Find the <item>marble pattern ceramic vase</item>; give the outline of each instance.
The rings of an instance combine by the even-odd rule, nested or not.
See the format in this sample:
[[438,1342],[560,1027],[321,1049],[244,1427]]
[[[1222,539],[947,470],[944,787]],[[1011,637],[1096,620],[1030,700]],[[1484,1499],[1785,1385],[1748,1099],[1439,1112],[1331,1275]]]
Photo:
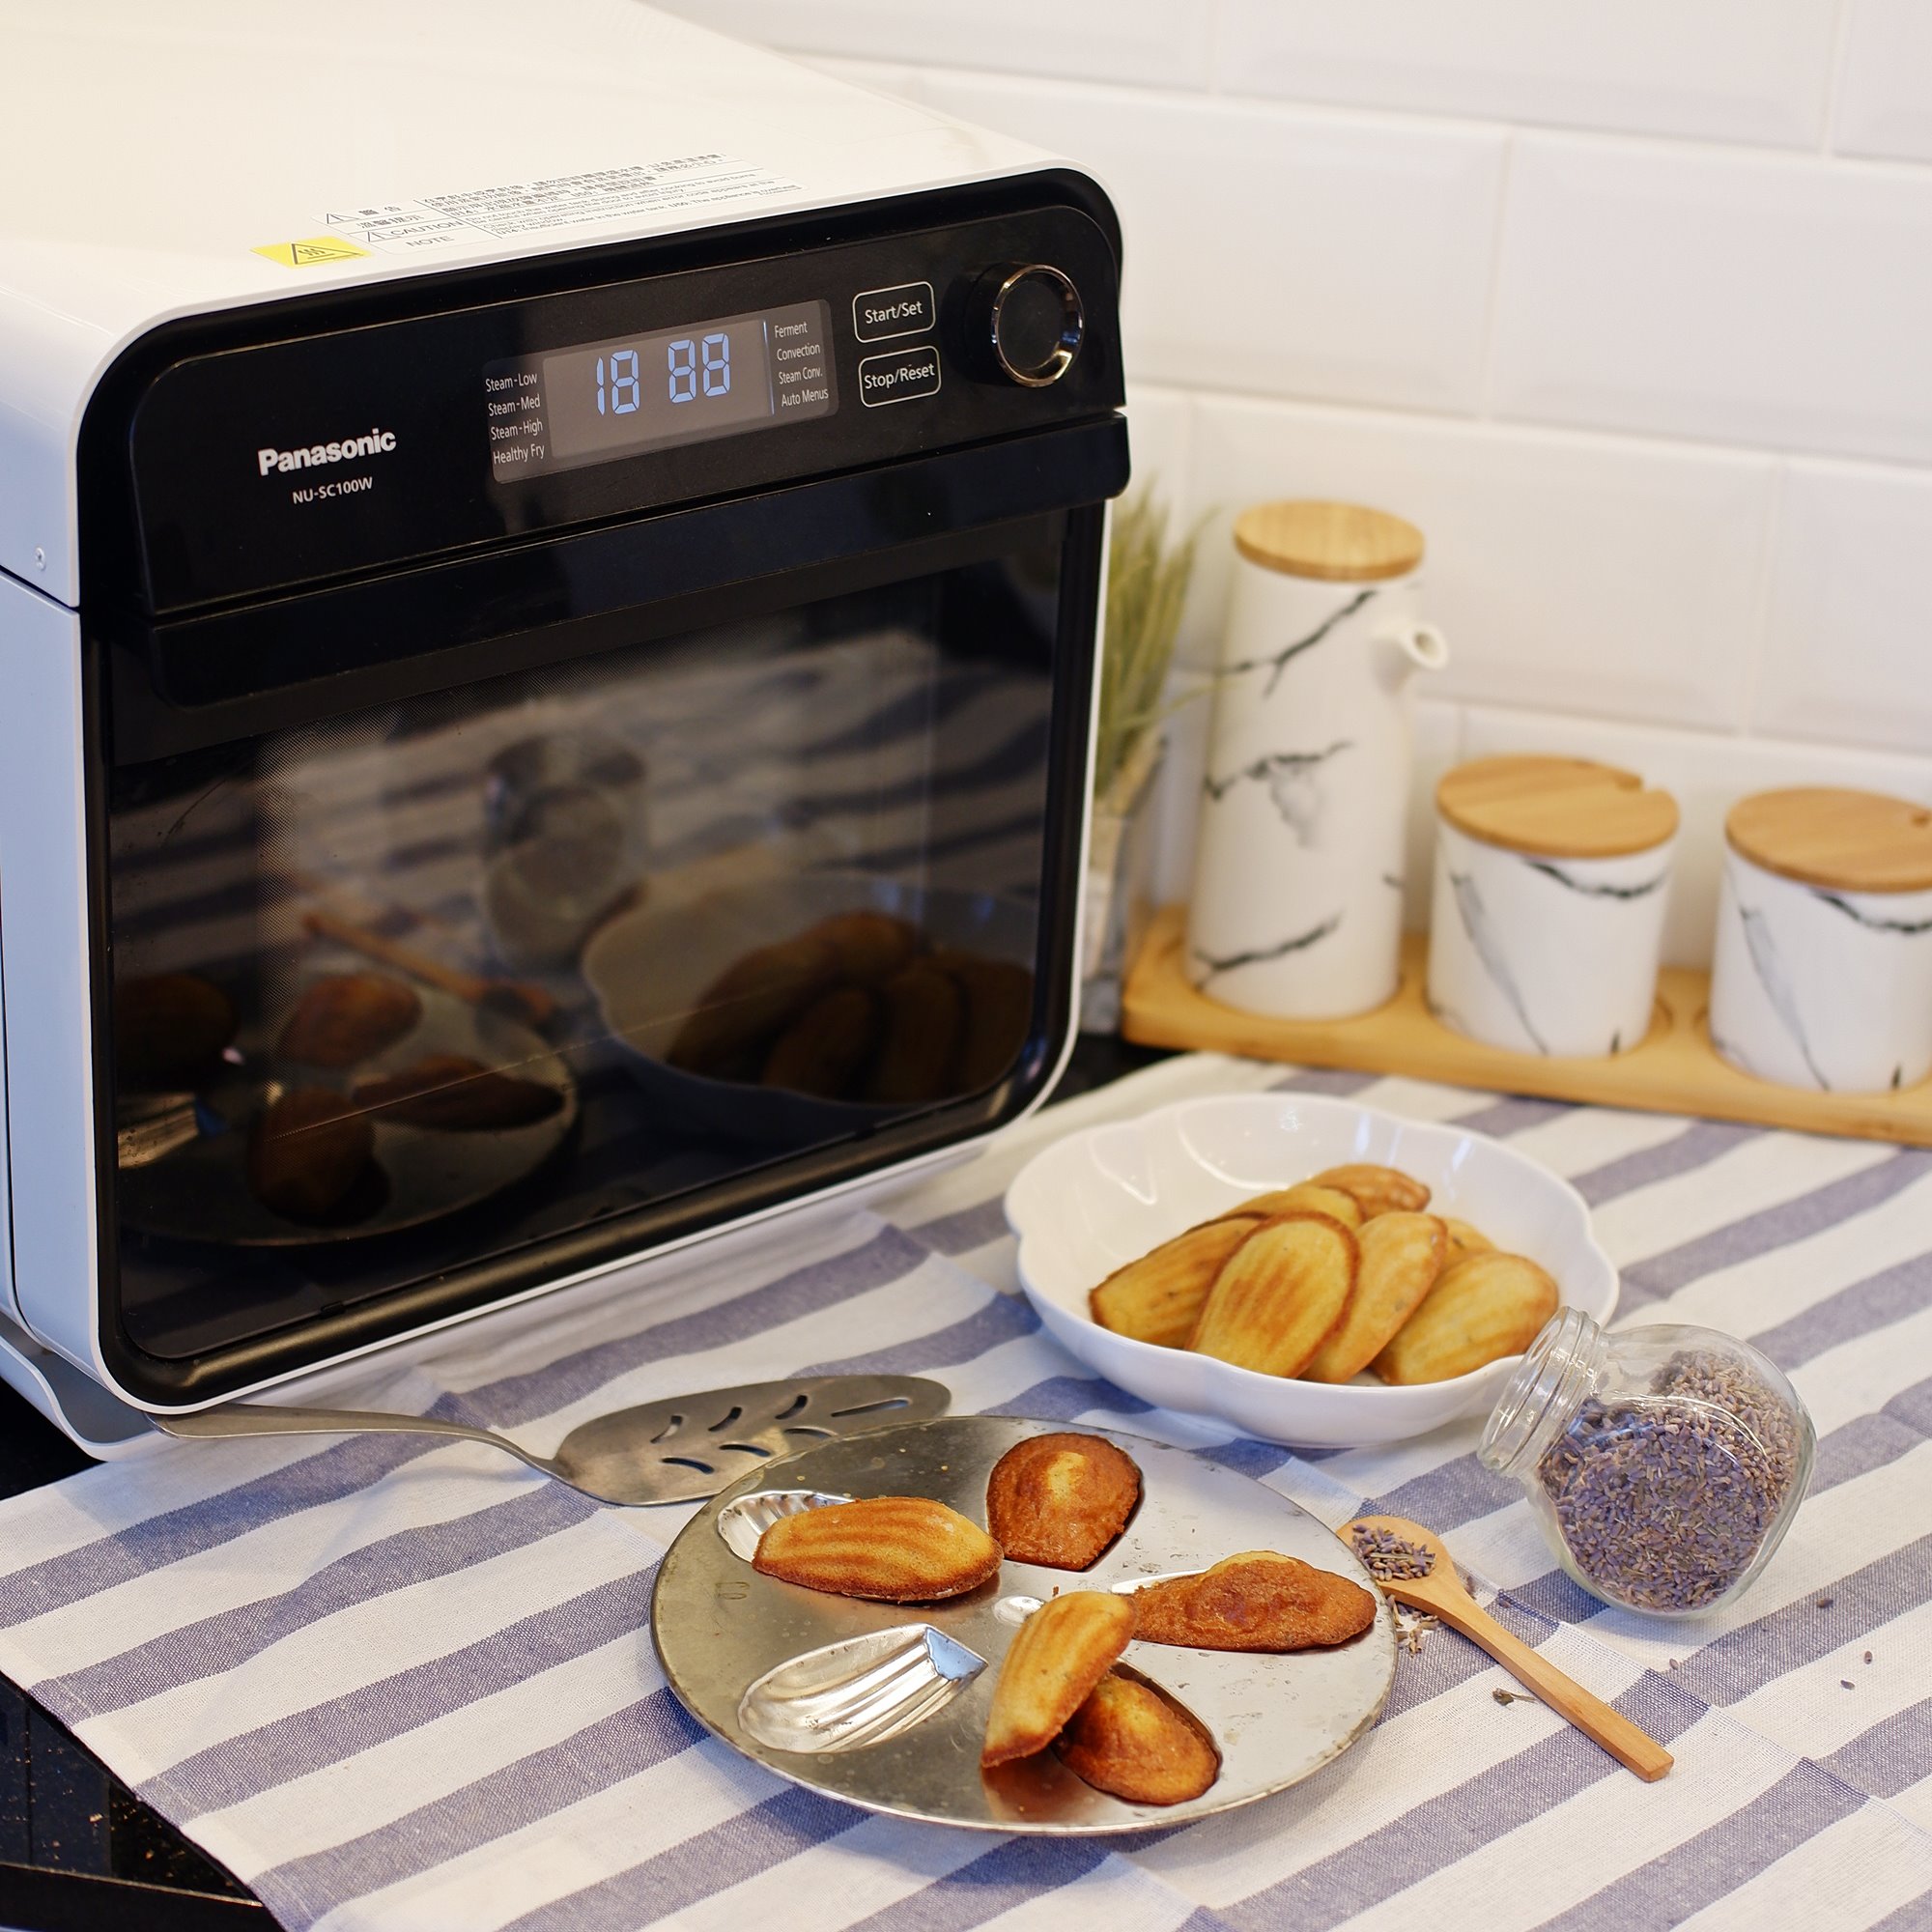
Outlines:
[[[1192,984],[1233,1007],[1277,1017],[1328,1018],[1371,1009],[1391,998],[1398,984],[1406,808],[1411,763],[1406,690],[1416,672],[1442,668],[1449,655],[1441,634],[1421,618],[1420,536],[1410,525],[1349,506],[1283,504],[1249,512],[1236,525],[1237,556],[1217,678],[1202,794],[1185,962]],[[1307,551],[1264,544],[1267,516],[1326,512],[1395,527],[1395,535],[1365,567],[1386,572],[1367,582],[1296,574]],[[1314,524],[1288,526],[1306,540]]]
[[[1802,866],[1810,878],[1792,877],[1741,852],[1733,829],[1724,857],[1715,939],[1709,1031],[1718,1052],[1743,1071],[1783,1085],[1842,1093],[1876,1092],[1913,1086],[1932,1072],[1932,889],[1861,890],[1843,880],[1875,875],[1851,867],[1833,883],[1830,867]],[[1932,848],[1932,815],[1905,801],[1872,800],[1874,806],[1889,805],[1908,829],[1916,818]],[[1872,795],[1818,793],[1817,798],[1854,799]],[[1803,813],[1814,826],[1821,807]],[[1909,867],[1897,876],[1927,876]]]
[[1438,786],[1427,995],[1435,1017],[1463,1036],[1505,1049],[1543,1056],[1598,1057],[1629,1050],[1642,1042],[1650,1029],[1679,813],[1669,794],[1646,788],[1637,774],[1589,760],[1513,753],[1469,761],[1446,775]]
[[1650,1027],[1674,840],[1636,854],[1596,859],[1548,859],[1489,845],[1437,821],[1427,997],[1435,1015],[1460,1034],[1506,1049],[1541,1055],[1593,1057],[1625,1051],[1642,1042]]

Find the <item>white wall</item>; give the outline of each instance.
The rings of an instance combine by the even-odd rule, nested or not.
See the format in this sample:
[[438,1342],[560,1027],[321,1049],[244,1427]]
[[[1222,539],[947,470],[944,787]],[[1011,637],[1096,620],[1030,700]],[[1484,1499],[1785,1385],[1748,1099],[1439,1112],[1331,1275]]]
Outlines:
[[1220,506],[1187,625],[1187,653],[1208,660],[1224,593],[1228,514],[1267,496],[1339,495],[1400,510],[1428,533],[1432,612],[1451,635],[1456,662],[1423,708],[1424,782],[1453,758],[1505,747],[1573,751],[1634,765],[1680,794],[1688,837],[1668,944],[1675,958],[1704,957],[1723,806],[1743,791],[1783,782],[1861,782],[1932,800],[1932,0],[671,0],[709,24],[809,53],[836,71],[1022,135],[1089,165],[1116,195],[1126,232],[1125,323],[1137,467],[1186,515]]

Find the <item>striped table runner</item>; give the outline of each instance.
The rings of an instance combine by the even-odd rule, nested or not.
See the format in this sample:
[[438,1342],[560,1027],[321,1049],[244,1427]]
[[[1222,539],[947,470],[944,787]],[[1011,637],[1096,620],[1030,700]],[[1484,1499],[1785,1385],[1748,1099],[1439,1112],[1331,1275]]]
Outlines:
[[[1646,1787],[1532,1701],[1499,1702],[1506,1676],[1447,1631],[1402,1654],[1388,1713],[1360,1747],[1287,1795],[1189,1828],[1113,1841],[998,1838],[883,1821],[782,1782],[699,1732],[664,1687],[645,1630],[654,1567],[690,1510],[605,1511],[480,1449],[400,1437],[185,1445],[0,1503],[0,1664],[160,1810],[253,1887],[286,1927],[608,1932],[647,1925],[939,1932],[1104,1922],[1111,1932],[1332,1927],[1925,1926],[1932,1918],[1932,1153],[1343,1076],[1200,1057],[1167,1064],[1022,1125],[981,1159],[872,1203],[724,1241],[446,1336],[418,1358],[323,1392],[508,1427],[540,1450],[599,1410],[687,1389],[804,1371],[915,1371],[946,1379],[959,1407],[1096,1423],[1199,1447],[1339,1524],[1365,1505],[1436,1525],[1502,1620],[1672,1747],[1674,1774]],[[1091,1378],[1044,1337],[1014,1287],[999,1195],[1021,1160],[1052,1134],[1185,1094],[1277,1085],[1332,1093],[1504,1136],[1578,1185],[1625,1279],[1623,1320],[1694,1319],[1751,1337],[1789,1371],[1813,1411],[1821,1443],[1812,1493],[1778,1557],[1740,1607],[1695,1624],[1657,1625],[1596,1605],[1554,1570],[1524,1504],[1474,1462],[1475,1423],[1388,1449],[1293,1455],[1141,1404]]]

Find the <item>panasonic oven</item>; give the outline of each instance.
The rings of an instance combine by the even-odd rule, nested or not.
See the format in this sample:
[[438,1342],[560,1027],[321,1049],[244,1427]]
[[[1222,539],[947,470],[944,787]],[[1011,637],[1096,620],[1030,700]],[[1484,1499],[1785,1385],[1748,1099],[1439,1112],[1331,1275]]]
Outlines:
[[[0,248],[0,960],[6,1126],[0,1374],[102,1453],[154,1411],[211,1404],[962,1148],[1039,1100],[1070,1038],[1105,505],[1127,479],[1113,214],[1092,182],[1027,150],[630,6],[579,0],[547,10],[465,6],[440,43],[411,10],[412,109],[435,136],[382,155],[405,179],[379,195],[360,153],[396,82],[345,35],[239,5],[184,58],[145,11],[82,5],[27,38],[17,94],[40,102],[3,170],[47,189]],[[240,84],[285,31],[344,82],[336,122],[267,121]],[[442,58],[454,42],[530,50],[514,91]],[[162,80],[171,144],[131,156],[145,81]]]

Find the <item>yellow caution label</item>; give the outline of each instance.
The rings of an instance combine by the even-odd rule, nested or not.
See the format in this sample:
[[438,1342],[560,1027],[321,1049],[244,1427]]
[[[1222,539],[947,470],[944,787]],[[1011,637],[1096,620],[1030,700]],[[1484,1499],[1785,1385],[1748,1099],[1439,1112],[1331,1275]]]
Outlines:
[[371,251],[332,235],[326,234],[313,237],[256,247],[251,251],[282,266],[298,269],[342,262],[370,255]]

